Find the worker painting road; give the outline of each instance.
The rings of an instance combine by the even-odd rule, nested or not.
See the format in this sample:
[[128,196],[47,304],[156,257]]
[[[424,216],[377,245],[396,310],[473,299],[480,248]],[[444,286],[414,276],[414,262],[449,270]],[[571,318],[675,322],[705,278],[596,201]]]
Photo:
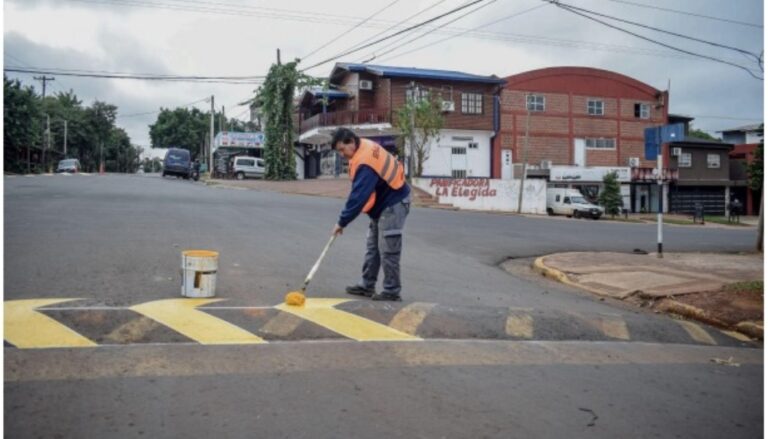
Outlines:
[[[759,438],[762,426],[762,346],[703,324],[677,320],[592,296],[533,275],[509,274],[497,265],[512,258],[527,267],[534,257],[565,250],[605,250],[626,252],[654,245],[654,225],[562,221],[412,207],[408,219],[408,243],[401,254],[403,301],[379,301],[345,294],[348,276],[357,272],[368,224],[358,221],[348,224],[316,274],[304,307],[285,306],[284,293],[303,279],[329,237],[328,226],[343,208],[344,200],[212,187],[144,175],[5,178],[5,434],[9,437],[137,438],[208,437],[565,437],[582,438],[646,437]],[[214,249],[220,253],[216,299],[184,299],[179,296],[179,253],[188,248]],[[677,228],[666,243],[677,251],[748,251],[754,240],[754,230]]]
[[[331,144],[349,163],[352,186],[350,195],[333,231],[334,235],[341,235],[345,227],[362,212],[367,213],[370,218],[369,229],[366,242],[366,250],[360,283],[347,287],[346,292],[353,295],[368,297],[375,301],[401,301],[401,283],[400,262],[405,224],[410,208],[410,188],[405,179],[402,163],[378,144],[367,139],[361,139],[350,130],[345,128],[339,128],[334,133]],[[380,268],[384,273],[383,291],[377,293],[375,289]]]

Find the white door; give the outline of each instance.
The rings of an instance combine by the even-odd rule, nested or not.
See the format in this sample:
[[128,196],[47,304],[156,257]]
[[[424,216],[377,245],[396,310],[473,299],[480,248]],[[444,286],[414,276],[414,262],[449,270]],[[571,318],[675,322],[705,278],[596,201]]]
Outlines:
[[577,166],[586,166],[586,150],[585,139],[574,139],[574,164]]
[[451,162],[451,176],[454,178],[466,178],[467,174],[467,147],[452,147]]
[[502,163],[501,178],[504,180],[511,180],[513,176],[512,157],[512,151],[508,149],[504,149],[506,150],[502,150]]

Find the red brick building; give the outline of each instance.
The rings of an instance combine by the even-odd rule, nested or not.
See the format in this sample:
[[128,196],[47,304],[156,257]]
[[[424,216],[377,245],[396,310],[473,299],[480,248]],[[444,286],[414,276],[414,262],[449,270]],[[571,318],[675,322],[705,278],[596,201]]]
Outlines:
[[[584,183],[594,191],[599,182],[592,181],[602,168],[621,168],[622,175],[629,176],[632,169],[654,168],[655,162],[644,160],[644,128],[666,124],[669,105],[668,93],[632,78],[617,73],[593,68],[577,67],[556,67],[530,71],[507,77],[500,99],[500,131],[493,144],[493,178],[513,178],[515,165],[523,163],[526,125],[528,119],[529,138],[526,162],[531,170],[529,175],[547,177],[557,169],[559,174],[566,169],[570,183],[577,182]],[[633,210],[639,210],[627,176],[624,190],[625,204],[631,204]]]

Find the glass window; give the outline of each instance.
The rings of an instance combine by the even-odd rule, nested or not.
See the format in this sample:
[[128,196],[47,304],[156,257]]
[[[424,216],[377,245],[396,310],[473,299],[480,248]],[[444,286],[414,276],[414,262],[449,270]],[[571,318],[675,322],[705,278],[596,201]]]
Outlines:
[[598,138],[589,138],[585,140],[586,146],[589,149],[615,149],[615,139],[611,138],[612,139]]
[[692,165],[692,157],[691,153],[681,153],[678,159],[678,167],[683,168],[690,168]]
[[527,111],[537,112],[541,112],[545,111],[545,96],[541,95],[526,95]]
[[710,168],[720,168],[720,155],[718,154],[708,154],[707,157],[707,167]]
[[452,147],[452,154],[455,155],[466,155],[466,153],[467,149],[463,147]]
[[466,178],[466,170],[452,170],[452,178]]
[[461,112],[464,114],[483,114],[483,95],[478,93],[461,93]]
[[406,102],[413,102],[416,97],[419,101],[428,100],[430,95],[428,89],[418,87],[415,89],[409,89],[411,88],[406,89]]
[[588,115],[604,115],[604,105],[603,101],[594,99],[589,99],[587,102]]
[[645,119],[649,119],[650,117],[650,106],[649,104],[641,103],[636,103],[634,113],[636,118]]

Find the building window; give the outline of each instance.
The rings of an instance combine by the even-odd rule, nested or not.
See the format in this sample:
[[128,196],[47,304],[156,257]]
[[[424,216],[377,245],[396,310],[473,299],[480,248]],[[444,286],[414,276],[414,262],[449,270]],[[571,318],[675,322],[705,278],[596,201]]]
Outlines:
[[601,116],[604,115],[604,102],[600,100],[593,99],[589,99],[587,102],[588,115],[599,115]]
[[720,168],[720,155],[718,154],[707,154],[707,166],[708,168],[713,169]]
[[634,107],[634,112],[635,118],[646,119],[650,119],[650,105],[643,103],[636,103]]
[[466,178],[466,170],[452,170],[452,178]]
[[471,149],[478,149],[479,147],[479,143],[477,142],[471,142],[468,144],[468,148]]
[[615,149],[615,139],[611,138],[610,139],[600,138],[589,138],[585,141],[587,149]]
[[542,95],[526,95],[527,110],[533,112],[541,112],[545,111],[545,97]]
[[461,93],[461,112],[464,114],[483,114],[483,95],[476,93]]
[[466,155],[467,152],[467,148],[463,147],[452,147],[452,155]]
[[415,98],[420,101],[429,100],[430,95],[428,89],[417,87],[415,90],[410,88],[406,89],[406,102],[413,102]]
[[678,159],[678,167],[681,168],[690,168],[692,165],[692,157],[691,153],[681,153]]

